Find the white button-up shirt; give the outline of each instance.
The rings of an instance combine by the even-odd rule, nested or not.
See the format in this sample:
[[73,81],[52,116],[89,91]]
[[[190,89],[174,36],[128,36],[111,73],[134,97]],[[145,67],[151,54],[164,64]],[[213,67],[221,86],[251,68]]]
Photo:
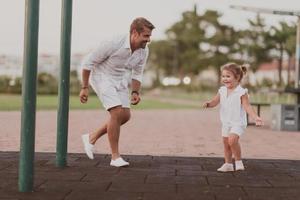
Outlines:
[[116,80],[123,80],[127,72],[131,72],[131,78],[142,82],[143,71],[145,66],[149,51],[147,46],[145,49],[140,48],[131,53],[129,34],[125,34],[102,42],[98,48],[85,57],[82,63],[82,68],[84,69],[91,70],[91,76],[99,74],[104,74],[105,76],[109,76]]
[[241,101],[241,96],[248,93],[246,92],[249,90],[242,88],[239,84],[232,92],[232,93],[228,95],[228,91],[226,87],[224,86],[220,87],[219,91],[218,91],[220,95],[220,115],[221,121],[223,126],[233,127],[234,126],[246,126],[247,124],[246,113],[242,106]]

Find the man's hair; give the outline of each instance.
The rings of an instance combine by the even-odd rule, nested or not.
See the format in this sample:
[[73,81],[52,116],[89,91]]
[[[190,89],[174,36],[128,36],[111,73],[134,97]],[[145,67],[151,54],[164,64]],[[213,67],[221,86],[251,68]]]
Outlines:
[[153,30],[155,27],[151,22],[146,19],[142,17],[137,17],[139,18],[134,19],[130,27],[130,32],[131,34],[133,30],[135,30],[139,33],[143,32],[144,31],[144,27],[149,28],[147,29]]

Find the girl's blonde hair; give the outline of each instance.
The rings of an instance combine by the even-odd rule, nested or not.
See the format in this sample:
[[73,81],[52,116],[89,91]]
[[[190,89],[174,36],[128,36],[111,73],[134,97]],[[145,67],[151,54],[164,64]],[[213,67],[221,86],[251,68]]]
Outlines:
[[246,74],[247,70],[247,68],[250,66],[247,64],[239,65],[235,63],[228,63],[224,65],[221,68],[221,73],[223,70],[227,70],[233,73],[234,77],[239,81],[237,82],[240,82],[245,74]]

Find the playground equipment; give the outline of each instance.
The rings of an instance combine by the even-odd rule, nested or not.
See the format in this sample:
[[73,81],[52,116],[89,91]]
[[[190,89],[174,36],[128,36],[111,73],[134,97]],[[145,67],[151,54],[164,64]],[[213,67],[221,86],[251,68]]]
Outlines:
[[[18,183],[20,192],[28,192],[33,190],[34,170],[35,125],[36,103],[37,62],[38,52],[38,39],[39,17],[39,0],[26,0],[25,9],[25,27],[23,73],[22,94],[21,128],[20,160],[19,163],[19,178]],[[56,164],[59,168],[66,166],[68,129],[69,99],[69,85],[70,63],[71,37],[72,11],[72,0],[62,0],[61,38],[60,57],[60,74],[59,97],[59,102],[57,124],[57,143]]]

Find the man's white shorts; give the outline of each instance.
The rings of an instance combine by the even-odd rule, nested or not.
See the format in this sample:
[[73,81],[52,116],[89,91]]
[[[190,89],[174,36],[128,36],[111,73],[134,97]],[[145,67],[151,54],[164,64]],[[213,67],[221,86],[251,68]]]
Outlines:
[[239,136],[240,136],[245,132],[246,126],[232,126],[234,127],[226,126],[222,126],[222,136],[225,137],[229,137],[230,134],[235,134]]
[[113,77],[107,76],[103,74],[93,74],[90,78],[90,82],[93,89],[102,103],[103,107],[107,110],[108,110],[113,107],[122,105],[121,106],[126,108],[130,108],[129,94],[128,85],[128,80],[125,78],[121,80],[114,80]]

